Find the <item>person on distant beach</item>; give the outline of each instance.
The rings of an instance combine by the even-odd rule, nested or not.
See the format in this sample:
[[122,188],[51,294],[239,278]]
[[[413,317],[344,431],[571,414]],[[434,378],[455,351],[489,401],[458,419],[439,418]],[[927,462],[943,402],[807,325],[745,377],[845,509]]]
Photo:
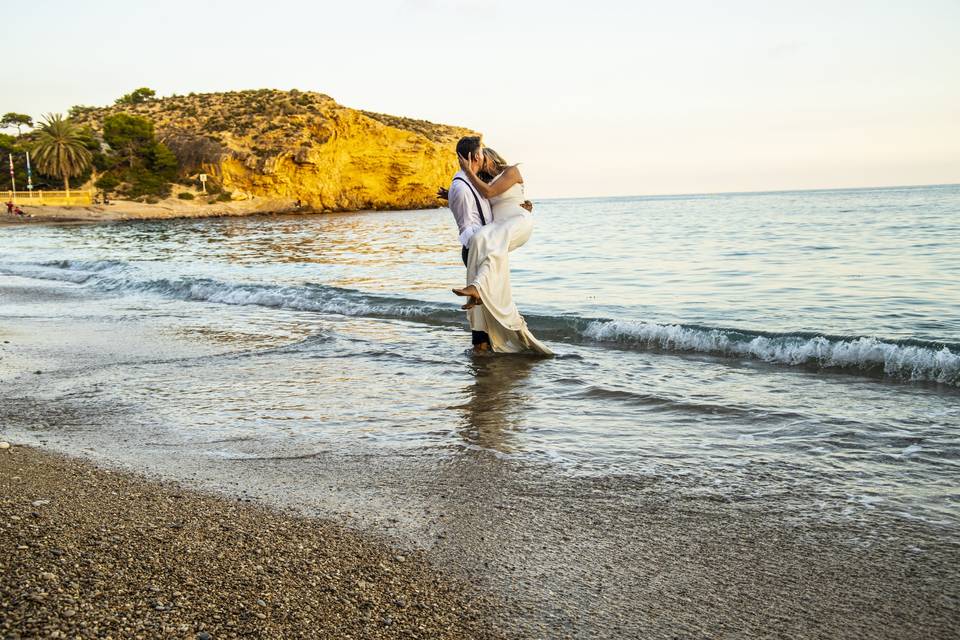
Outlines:
[[8,201],[6,204],[8,214],[12,214],[14,209],[14,204],[12,201]]
[[523,179],[517,167],[508,165],[504,159],[492,149],[482,147],[479,137],[467,137],[458,142],[457,151],[461,169],[455,176],[448,191],[450,207],[458,223],[463,259],[467,267],[467,287],[453,289],[455,294],[469,298],[462,308],[466,310],[473,334],[475,351],[516,352],[528,351],[548,355],[553,353],[530,333],[512,298],[509,269],[509,252],[525,244],[532,233],[532,204],[524,200]]

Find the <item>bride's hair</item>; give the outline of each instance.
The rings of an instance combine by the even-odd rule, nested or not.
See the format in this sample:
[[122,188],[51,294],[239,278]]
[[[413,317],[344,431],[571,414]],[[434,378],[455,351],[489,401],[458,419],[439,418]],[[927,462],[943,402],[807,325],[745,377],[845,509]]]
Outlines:
[[484,155],[491,163],[494,169],[492,172],[482,171],[479,175],[480,178],[486,182],[489,182],[509,166],[506,160],[492,148],[485,147],[481,150]]

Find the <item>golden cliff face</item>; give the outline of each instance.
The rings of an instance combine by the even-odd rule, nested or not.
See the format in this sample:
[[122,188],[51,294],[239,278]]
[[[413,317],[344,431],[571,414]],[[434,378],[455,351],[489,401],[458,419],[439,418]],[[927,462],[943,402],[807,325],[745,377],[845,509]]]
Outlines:
[[461,128],[345,108],[324,94],[261,90],[171,97],[135,105],[120,105],[87,113],[81,120],[97,129],[105,116],[120,111],[146,116],[155,122],[158,137],[174,147],[200,140],[205,148],[194,172],[203,171],[215,177],[236,198],[255,196],[296,199],[317,210],[400,209],[437,207],[436,187],[447,185],[458,168],[454,151],[457,138],[476,133]]
[[304,122],[304,134],[296,147],[286,149],[275,155],[261,156],[254,154],[224,158],[212,171],[220,176],[226,189],[257,195],[298,198],[314,208],[328,210],[419,208],[437,206],[435,193],[438,186],[446,185],[457,168],[453,149],[458,136],[436,142],[419,133],[390,126],[352,109],[336,108],[321,122]]

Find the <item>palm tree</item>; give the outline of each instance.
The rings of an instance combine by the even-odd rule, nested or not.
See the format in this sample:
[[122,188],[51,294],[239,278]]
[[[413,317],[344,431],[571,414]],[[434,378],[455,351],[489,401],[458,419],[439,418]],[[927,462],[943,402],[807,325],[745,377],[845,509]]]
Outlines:
[[79,129],[60,114],[46,114],[44,118],[44,123],[37,132],[37,142],[34,148],[34,160],[39,172],[48,175],[62,177],[69,198],[69,177],[83,175],[91,163],[92,154],[85,146]]

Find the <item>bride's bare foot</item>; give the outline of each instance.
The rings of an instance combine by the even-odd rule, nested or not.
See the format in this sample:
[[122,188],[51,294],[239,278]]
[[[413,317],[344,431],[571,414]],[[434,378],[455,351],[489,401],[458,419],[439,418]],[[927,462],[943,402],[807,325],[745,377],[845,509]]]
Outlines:
[[470,285],[459,289],[455,288],[451,290],[458,296],[474,298],[479,298],[480,294],[474,285]]
[[469,301],[465,304],[461,306],[461,309],[466,310],[472,309],[474,307],[482,304],[482,300],[478,297],[471,297]]

